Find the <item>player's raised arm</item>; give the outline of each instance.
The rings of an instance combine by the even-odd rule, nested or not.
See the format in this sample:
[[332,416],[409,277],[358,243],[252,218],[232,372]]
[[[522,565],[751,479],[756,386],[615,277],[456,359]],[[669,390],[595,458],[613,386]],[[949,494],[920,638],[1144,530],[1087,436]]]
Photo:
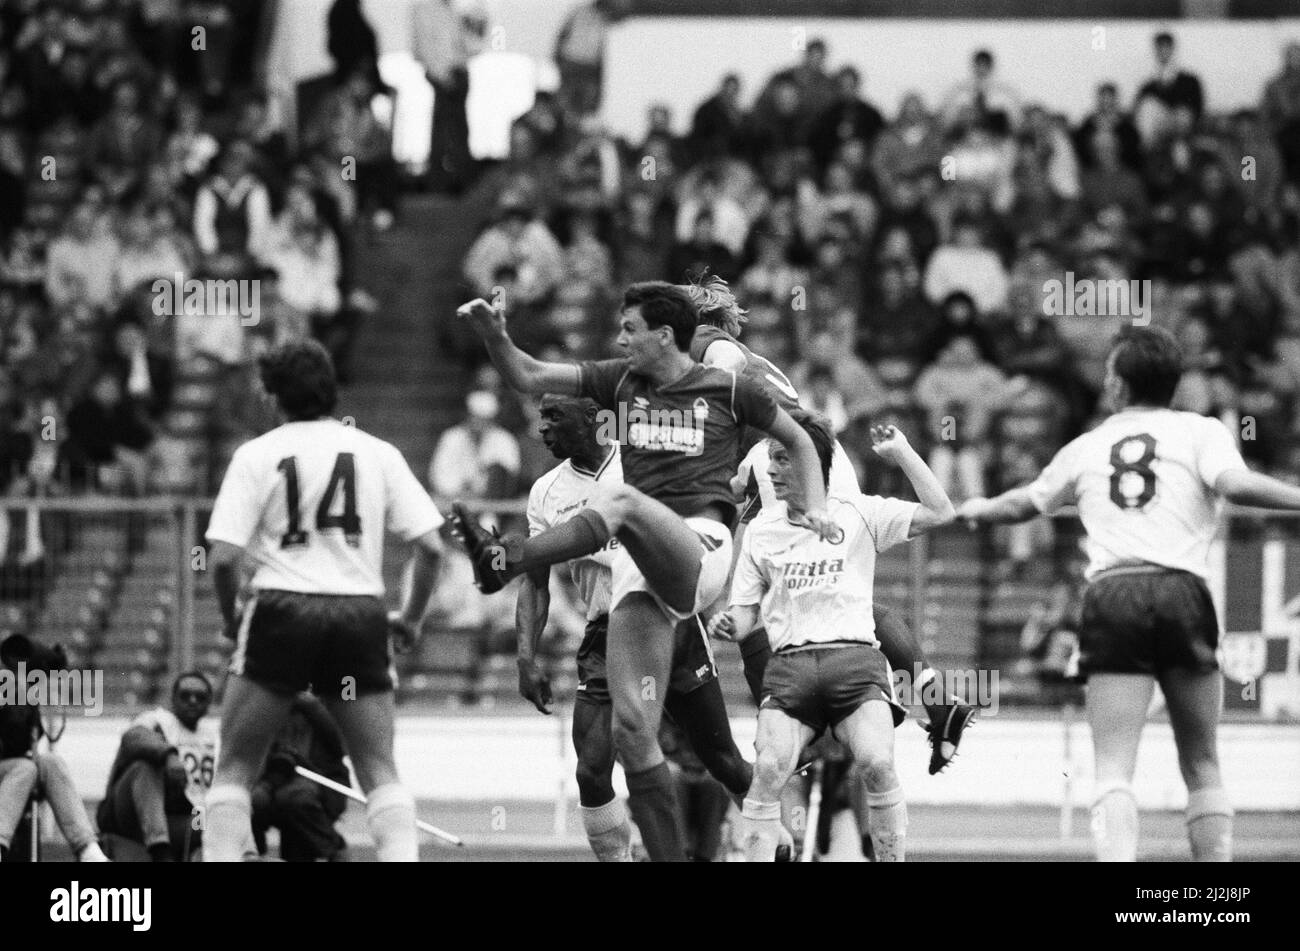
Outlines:
[[921,507],[913,515],[908,534],[909,539],[951,522],[955,516],[955,510],[946,492],[933,472],[900,431],[895,426],[875,426],[871,428],[872,449],[884,460],[899,467],[906,476],[915,491]]
[[524,573],[517,597],[516,612],[517,640],[517,661],[520,694],[544,714],[551,714],[552,695],[549,679],[538,666],[536,660],[536,648],[547,622],[550,608],[549,567],[544,566]]
[[577,395],[579,391],[579,371],[576,365],[540,361],[518,348],[508,334],[504,312],[480,298],[462,305],[457,311],[457,316],[466,319],[483,340],[493,363],[501,373],[507,385],[518,391],[535,395],[550,393],[565,395]]
[[993,499],[975,498],[963,502],[956,510],[956,517],[967,522],[972,527],[981,524],[1012,523],[1026,521],[1040,514],[1028,491],[1029,486],[1022,486],[1009,490]]

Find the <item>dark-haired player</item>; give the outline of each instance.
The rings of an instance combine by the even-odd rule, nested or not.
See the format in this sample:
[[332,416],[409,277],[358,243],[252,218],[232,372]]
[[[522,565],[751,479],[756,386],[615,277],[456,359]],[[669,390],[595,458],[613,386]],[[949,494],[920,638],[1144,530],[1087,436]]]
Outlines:
[[[737,339],[746,317],[725,281],[707,274],[696,283],[683,285],[696,304],[700,321],[691,345],[691,356],[704,364],[729,369],[762,383],[786,411],[799,406],[799,395],[784,373],[767,359],[754,353]],[[961,703],[930,685],[937,676],[920,646],[901,618],[887,607],[873,603],[874,630],[882,650],[895,671],[906,671],[909,677],[917,676],[912,686],[913,697],[922,702],[930,722],[926,727],[931,747],[930,774],[939,772],[953,759],[964,732],[976,715],[978,708]],[[763,507],[777,501],[769,473],[768,440],[757,438],[740,464],[735,486],[747,499],[745,521],[752,520]],[[848,498],[861,492],[852,463],[837,440],[827,488],[830,493]],[[740,645],[751,690],[760,682],[769,651],[762,630],[757,630]]]
[[[612,781],[614,758],[610,693],[606,673],[606,647],[614,555],[620,544],[615,537],[601,550],[569,561],[567,567],[586,609],[587,629],[577,653],[579,679],[573,716],[573,741],[577,757],[577,780],[583,825],[594,854],[602,861],[628,861],[631,830],[622,804],[615,796]],[[561,524],[581,510],[599,486],[622,482],[623,474],[618,443],[601,443],[597,437],[597,407],[592,400],[548,395],[541,400],[539,432],[546,446],[562,462],[532,485],[526,510],[531,535]],[[735,745],[708,641],[694,616],[677,624],[672,673],[664,706],[704,765],[736,798],[746,794],[753,772]],[[519,692],[545,714],[551,702],[549,680],[536,663],[535,650],[549,613],[549,566],[542,566],[524,575],[517,600]]]
[[1092,828],[1099,860],[1135,861],[1138,837],[1138,809],[1131,787],[1140,737],[1156,681],[1164,694],[1189,797],[1186,814],[1191,853],[1197,861],[1230,861],[1232,849],[1232,809],[1219,772],[1216,731],[1223,699],[1216,655],[1220,627],[1206,582],[1208,554],[1224,498],[1238,504],[1289,510],[1300,509],[1300,489],[1248,470],[1228,429],[1218,420],[1168,408],[1181,375],[1181,353],[1172,336],[1155,328],[1132,328],[1120,334],[1107,360],[1102,402],[1113,412],[1101,425],[1064,446],[1034,482],[993,499],[971,499],[959,507],[958,516],[972,522],[1017,522],[1075,504],[1086,532],[1089,561],[1080,628],[1080,674],[1087,678],[1086,705],[1094,744],[1096,783]]
[[[260,359],[261,380],[285,417],[285,424],[239,447],[223,480],[207,531],[215,586],[229,636],[238,639],[226,695],[216,778],[206,800],[205,861],[238,861],[251,837],[249,793],[297,693],[311,685],[340,727],[359,782],[368,799],[367,818],[381,861],[415,861],[418,857],[413,796],[399,783],[393,755],[394,687],[389,638],[399,650],[412,647],[432,588],[442,547],[437,531],[444,521],[396,448],[332,417],[336,401],[336,379],[329,355],[320,344],[310,340],[285,344]],[[382,556],[386,529],[414,545],[414,569],[402,610],[388,614],[383,607]],[[239,563],[245,556],[253,560],[252,595],[237,614]]]
[[[936,477],[899,431],[892,427],[872,428],[873,449],[887,462],[900,466],[917,493],[920,504],[854,493],[842,496],[828,491],[828,509],[840,532],[825,541],[794,529],[808,491],[781,444],[770,445],[770,474],[778,502],[764,508],[745,533],[726,611],[710,621],[712,631],[742,638],[762,620],[775,651],[765,671],[758,723],[754,783],[744,803],[747,861],[770,861],[780,837],[780,797],[803,749],[829,728],[854,759],[854,780],[865,793],[869,836],[878,861],[903,861],[907,811],[893,763],[894,728],[906,714],[894,703],[889,667],[875,637],[871,621],[876,554],[953,520],[954,508]],[[835,440],[827,422],[797,409],[792,413],[818,448],[823,485],[829,482]]]
[[615,749],[627,775],[630,809],[652,860],[681,861],[685,858],[672,781],[657,736],[670,675],[674,628],[719,598],[730,571],[734,507],[730,481],[743,429],[750,425],[781,440],[814,487],[803,523],[816,534],[830,533],[815,449],[807,435],[760,386],[736,374],[696,363],[688,353],[696,322],[696,310],[685,291],[663,282],[634,283],[624,295],[618,342],[626,357],[576,365],[538,361],[518,348],[507,333],[504,315],[480,299],[460,308],[486,342],[490,356],[509,385],[522,392],[588,396],[601,407],[601,436],[621,443],[624,484],[598,488],[584,508],[562,524],[524,540],[503,541],[487,534],[458,508],[455,523],[469,550],[479,588],[490,594],[513,576],[600,550],[615,536],[621,545],[614,558],[607,659]]

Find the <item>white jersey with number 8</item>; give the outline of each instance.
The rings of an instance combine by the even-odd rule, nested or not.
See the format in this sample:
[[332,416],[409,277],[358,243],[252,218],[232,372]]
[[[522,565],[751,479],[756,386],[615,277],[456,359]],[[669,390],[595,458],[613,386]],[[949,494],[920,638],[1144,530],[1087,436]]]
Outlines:
[[1216,532],[1222,503],[1213,486],[1224,471],[1246,467],[1229,430],[1220,421],[1191,413],[1165,409],[1134,407],[1112,415],[1095,429],[1066,444],[1028,489],[1031,501],[1045,515],[1074,502],[1087,534],[1088,580],[1109,567],[1144,563],[1188,571],[1203,578],[1207,577],[1209,548]]
[[216,499],[206,537],[246,548],[257,567],[251,584],[257,590],[276,589],[302,593],[382,596],[382,563],[385,529],[409,542],[441,526],[444,520],[396,447],[332,418],[287,423],[241,446],[235,453]]

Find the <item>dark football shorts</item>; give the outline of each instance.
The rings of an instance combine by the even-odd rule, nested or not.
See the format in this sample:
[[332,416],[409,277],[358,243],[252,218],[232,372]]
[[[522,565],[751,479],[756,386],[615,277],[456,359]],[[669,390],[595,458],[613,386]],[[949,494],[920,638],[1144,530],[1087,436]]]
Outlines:
[[322,696],[340,693],[352,686],[357,696],[394,690],[395,680],[388,640],[387,614],[382,602],[375,596],[339,596],[262,589],[246,606],[236,650],[230,665],[231,673],[242,675],[268,689],[281,694],[294,694],[310,686]]
[[[716,678],[716,667],[705,635],[694,616],[679,623],[676,628],[673,664],[669,689],[683,694],[689,693]],[[611,702],[607,679],[606,652],[608,616],[602,615],[588,623],[577,653],[578,681],[576,699],[599,704],[607,704]]]
[[890,704],[896,727],[906,718],[906,711],[893,700],[888,663],[878,648],[865,644],[855,644],[850,646],[821,647],[779,651],[770,658],[764,676],[761,709],[779,709],[813,729],[818,738],[828,727],[833,728],[870,700],[878,699]]
[[1218,622],[1214,605],[1205,581],[1192,573],[1172,569],[1104,572],[1089,585],[1084,594],[1079,632],[1080,650],[1079,677],[1084,678],[1093,673],[1143,674],[1155,676],[1170,668],[1202,673],[1217,670]]

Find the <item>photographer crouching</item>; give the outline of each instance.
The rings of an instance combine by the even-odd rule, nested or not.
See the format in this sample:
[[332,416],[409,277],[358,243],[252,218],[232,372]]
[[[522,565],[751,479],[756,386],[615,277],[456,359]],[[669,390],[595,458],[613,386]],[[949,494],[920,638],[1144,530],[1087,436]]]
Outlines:
[[[94,828],[64,760],[53,751],[41,752],[38,745],[45,732],[39,705],[28,703],[25,678],[20,678],[14,703],[0,702],[0,861],[10,861],[9,846],[33,794],[39,794],[48,802],[61,832],[79,862],[109,862],[97,841]],[[46,675],[69,668],[62,646],[46,647],[18,633],[0,642],[0,664],[14,675],[40,673]]]

